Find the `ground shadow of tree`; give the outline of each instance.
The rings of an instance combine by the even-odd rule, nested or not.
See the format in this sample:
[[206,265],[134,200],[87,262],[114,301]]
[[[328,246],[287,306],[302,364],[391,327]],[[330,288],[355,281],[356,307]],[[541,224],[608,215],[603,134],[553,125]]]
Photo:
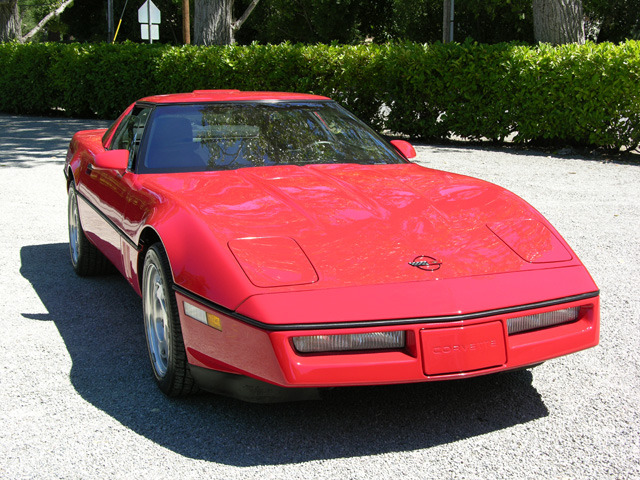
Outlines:
[[75,276],[68,261],[68,245],[58,243],[26,246],[21,249],[21,274],[31,283],[47,309],[47,314],[22,313],[25,318],[54,322],[72,359],[71,382],[78,393],[88,402],[140,435],[183,456],[237,466],[274,465],[322,459],[359,456],[429,448],[521,424],[546,416],[548,412],[538,393],[531,384],[532,374],[527,371],[462,381],[398,386],[346,388],[326,391],[320,401],[270,405],[249,404],[227,398],[206,394],[170,401],[159,392],[152,379],[147,359],[139,298],[119,275],[82,279]]
[[72,137],[78,130],[101,128],[106,128],[110,122],[106,121],[57,118],[26,117],[0,114],[0,166],[32,167],[49,163],[64,163],[66,151]]

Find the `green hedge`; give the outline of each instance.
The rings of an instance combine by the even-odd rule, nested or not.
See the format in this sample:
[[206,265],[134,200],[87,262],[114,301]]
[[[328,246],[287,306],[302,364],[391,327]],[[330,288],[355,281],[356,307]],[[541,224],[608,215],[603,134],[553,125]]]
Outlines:
[[289,44],[213,47],[147,45],[143,44],[0,44],[0,112],[26,114],[50,114],[53,110],[69,116],[94,116],[113,119],[131,102],[146,95],[212,88],[309,92],[331,96],[377,128],[422,139],[443,139],[451,134],[472,139],[486,138],[500,141],[513,134],[518,142],[537,141],[562,142],[611,148],[635,148],[640,142],[640,41],[629,41],[620,45],[598,44],[530,47],[512,44],[482,45],[473,43],[424,45],[412,43],[377,45],[342,46]]

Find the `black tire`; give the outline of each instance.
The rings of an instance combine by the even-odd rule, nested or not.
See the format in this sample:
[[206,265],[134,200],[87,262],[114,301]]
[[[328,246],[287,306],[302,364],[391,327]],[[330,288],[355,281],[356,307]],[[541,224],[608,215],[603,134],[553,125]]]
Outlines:
[[189,370],[181,329],[176,299],[171,287],[172,281],[170,266],[164,249],[159,242],[150,247],[145,256],[142,280],[142,291],[144,326],[150,361],[156,382],[163,393],[171,397],[186,396],[199,390]]
[[83,230],[80,220],[78,209],[77,195],[74,184],[71,183],[68,190],[68,219],[69,241],[69,248],[72,266],[77,275],[82,276],[89,276],[100,275],[112,272],[113,268],[109,261],[87,238]]

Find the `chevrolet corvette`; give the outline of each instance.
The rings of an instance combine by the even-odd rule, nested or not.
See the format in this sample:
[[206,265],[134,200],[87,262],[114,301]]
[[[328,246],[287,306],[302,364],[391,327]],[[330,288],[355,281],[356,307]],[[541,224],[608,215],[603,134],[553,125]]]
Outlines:
[[145,97],[128,107],[109,129],[79,131],[71,139],[64,167],[68,197],[68,221],[71,264],[78,276],[97,275],[116,268],[142,298],[143,321],[152,372],[161,392],[177,397],[203,389],[253,401],[305,398],[319,388],[450,380],[530,367],[544,361],[595,346],[599,340],[599,291],[584,265],[551,224],[531,206],[508,190],[477,179],[427,168],[409,162],[417,153],[408,141],[385,140],[331,99],[307,94],[212,90]]

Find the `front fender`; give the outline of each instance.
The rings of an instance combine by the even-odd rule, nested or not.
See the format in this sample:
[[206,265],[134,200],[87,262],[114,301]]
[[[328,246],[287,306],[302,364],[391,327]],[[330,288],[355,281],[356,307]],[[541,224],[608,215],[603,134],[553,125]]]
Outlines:
[[255,293],[256,288],[250,283],[232,254],[226,241],[219,239],[208,225],[189,213],[188,209],[175,206],[156,208],[148,218],[147,224],[156,234],[162,243],[167,254],[171,267],[173,280],[176,285],[207,299],[230,310],[234,310],[247,298]]

